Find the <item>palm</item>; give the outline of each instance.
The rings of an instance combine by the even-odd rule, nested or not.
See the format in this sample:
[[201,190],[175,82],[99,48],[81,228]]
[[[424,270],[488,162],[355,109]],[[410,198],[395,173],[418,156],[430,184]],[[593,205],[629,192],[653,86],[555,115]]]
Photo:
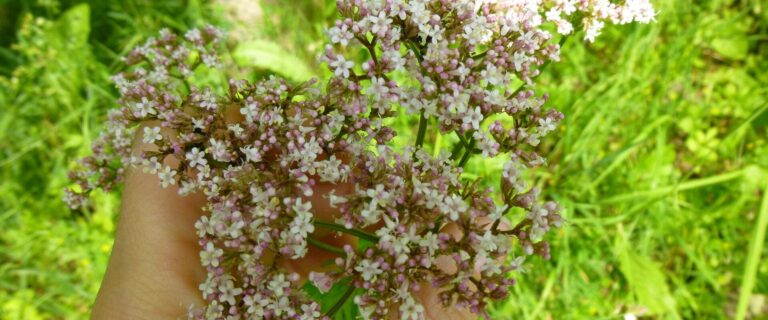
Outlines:
[[[204,213],[201,209],[205,200],[201,195],[179,196],[175,187],[162,189],[156,176],[136,171],[128,172],[123,198],[122,212],[120,216],[111,261],[93,310],[94,319],[174,319],[185,314],[189,306],[204,304],[196,285],[203,281],[206,273],[199,262],[200,249],[193,223]],[[331,253],[310,246],[308,253],[303,259],[280,261],[283,268],[297,272],[305,279],[309,271],[318,271],[328,267],[327,261],[336,257]],[[467,310],[447,310],[439,306],[436,290],[427,285],[422,285],[422,290],[416,294],[422,301],[430,319],[470,319],[474,317]],[[339,192],[344,188],[327,185],[319,185],[310,199],[319,218],[332,218],[333,210],[322,196],[334,188]],[[336,245],[352,242],[350,238],[317,230],[314,235],[323,241]]]

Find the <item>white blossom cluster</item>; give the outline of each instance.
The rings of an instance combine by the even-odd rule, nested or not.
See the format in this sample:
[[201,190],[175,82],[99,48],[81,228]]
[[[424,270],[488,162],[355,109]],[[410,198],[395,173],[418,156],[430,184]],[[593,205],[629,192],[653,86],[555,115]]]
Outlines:
[[[514,281],[510,276],[530,254],[550,257],[545,233],[561,224],[560,207],[555,202],[540,200],[540,190],[528,184],[522,172],[546,162],[534,149],[564,116],[555,110],[542,108],[548,97],[534,93],[533,84],[547,62],[559,60],[560,46],[555,40],[583,28],[584,38],[592,42],[606,23],[650,22],[655,14],[648,0],[587,0],[387,1],[338,0],[340,18],[327,32],[329,43],[320,58],[333,74],[327,82],[290,83],[277,77],[255,83],[231,79],[228,88],[196,87],[189,82],[199,64],[218,69],[221,63],[216,53],[221,34],[213,27],[190,31],[183,38],[167,31],[131,52],[125,60],[131,69],[114,77],[121,94],[121,110],[111,113],[108,127],[73,177],[81,190],[67,190],[66,199],[74,207],[86,205],[85,198],[94,187],[112,188],[122,177],[122,164],[137,166],[158,176],[163,187],[177,186],[180,194],[200,193],[206,196],[205,215],[195,224],[201,244],[200,260],[209,275],[199,288],[207,304],[189,310],[192,319],[329,319],[344,301],[322,306],[303,290],[306,279],[323,293],[336,285],[345,286],[364,319],[423,319],[426,310],[414,293],[426,284],[439,289],[439,300],[445,308],[465,308],[487,318],[487,303],[508,297]],[[462,179],[462,168],[473,155],[506,158],[498,190],[481,188],[481,180]],[[412,147],[393,149],[391,139],[398,133],[383,120],[398,115],[401,108],[420,119]],[[460,142],[435,158],[423,151],[428,135],[455,134]],[[334,254],[331,266],[304,273],[286,267],[291,261],[301,263],[318,251]],[[140,133],[142,142],[155,146],[151,151],[131,153],[130,137]],[[340,234],[356,239],[339,247],[322,240]],[[177,159],[178,165],[168,165],[167,159]]]

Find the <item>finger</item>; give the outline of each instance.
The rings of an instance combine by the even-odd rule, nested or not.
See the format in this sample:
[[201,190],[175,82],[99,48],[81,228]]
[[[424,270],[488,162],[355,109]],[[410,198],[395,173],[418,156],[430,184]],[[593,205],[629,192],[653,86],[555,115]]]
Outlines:
[[[193,224],[203,213],[201,209],[205,200],[199,195],[180,197],[176,187],[162,188],[159,179],[154,175],[130,169],[126,173],[125,188],[123,192],[122,205],[109,264],[95,303],[92,315],[94,319],[136,319],[141,318],[164,319],[174,319],[185,314],[188,306],[193,303],[202,304],[196,285],[204,280],[205,272],[198,262],[200,250]],[[137,153],[151,147],[146,145],[135,144]]]

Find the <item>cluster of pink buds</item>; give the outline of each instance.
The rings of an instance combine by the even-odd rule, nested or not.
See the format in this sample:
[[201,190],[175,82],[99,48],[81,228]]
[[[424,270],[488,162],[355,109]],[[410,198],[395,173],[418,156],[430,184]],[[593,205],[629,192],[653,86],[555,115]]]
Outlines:
[[[550,256],[545,234],[562,223],[559,204],[540,199],[540,190],[526,182],[524,170],[546,163],[535,150],[541,139],[556,128],[563,115],[555,110],[542,108],[548,97],[533,92],[535,79],[547,62],[559,60],[560,45],[556,41],[581,26],[590,42],[606,23],[649,22],[655,13],[647,0],[612,1],[606,0],[338,0],[339,19],[327,32],[329,43],[320,58],[332,72],[328,81],[292,84],[277,77],[255,83],[230,79],[228,88],[196,86],[193,78],[199,65],[215,70],[222,65],[217,54],[222,34],[212,27],[189,31],[183,37],[166,31],[132,51],[125,59],[130,69],[113,77],[121,94],[120,109],[110,113],[107,127],[72,177],[80,187],[66,191],[66,201],[74,208],[85,205],[88,193],[95,188],[112,189],[121,179],[124,165],[136,166],[157,175],[163,187],[175,185],[181,194],[200,193],[206,196],[205,214],[197,222],[201,261],[209,276],[199,287],[207,304],[190,309],[192,319],[329,319],[341,304],[322,306],[303,290],[306,280],[322,292],[342,283],[349,288],[343,299],[353,300],[364,319],[423,319],[425,308],[413,293],[426,285],[436,288],[444,308],[465,308],[487,318],[486,305],[509,296],[512,277],[528,255]],[[498,189],[482,187],[482,181],[462,178],[462,168],[472,156],[505,158]],[[392,139],[399,133],[387,124],[392,117],[419,117],[414,139],[407,148],[393,148]],[[311,248],[335,255],[329,266],[303,274],[285,267],[287,262],[303,260]],[[456,135],[458,141],[450,152],[425,152],[425,139],[438,135]],[[151,147],[142,153],[131,151],[134,134]],[[339,246],[323,240],[342,236],[351,239]]]

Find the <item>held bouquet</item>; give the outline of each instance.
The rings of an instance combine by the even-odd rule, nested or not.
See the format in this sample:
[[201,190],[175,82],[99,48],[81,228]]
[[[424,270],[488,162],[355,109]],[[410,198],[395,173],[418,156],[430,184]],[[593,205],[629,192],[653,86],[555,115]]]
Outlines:
[[[550,256],[545,234],[562,223],[559,204],[539,198],[540,190],[525,181],[523,170],[546,163],[535,150],[541,138],[553,131],[564,115],[544,105],[548,96],[534,93],[534,81],[548,63],[559,60],[560,45],[567,35],[583,28],[586,40],[593,41],[606,23],[651,22],[655,13],[647,0],[610,1],[606,0],[384,0],[378,1],[338,0],[339,19],[327,32],[329,43],[320,58],[330,69],[329,79],[296,84],[274,77],[264,81],[229,80],[227,88],[196,85],[197,69],[220,70],[221,32],[210,26],[179,36],[166,30],[132,51],[124,60],[129,68],[113,78],[120,92],[120,109],[110,112],[108,125],[93,145],[93,151],[70,176],[79,186],[66,191],[65,199],[73,209],[87,204],[87,195],[97,187],[109,190],[121,182],[125,166],[134,166],[157,175],[163,187],[177,185],[180,194],[200,193],[206,196],[205,213],[197,222],[202,266],[208,271],[207,280],[199,286],[207,305],[190,307],[189,318],[310,319],[331,317],[348,298],[353,300],[364,319],[423,319],[426,310],[412,293],[430,285],[439,291],[439,301],[447,308],[461,307],[488,318],[487,303],[508,297],[514,271],[519,271],[526,256]],[[462,168],[472,156],[505,158],[498,188],[483,188],[481,180],[462,178]],[[286,261],[301,260],[312,247],[335,255],[329,266],[302,275],[284,269]],[[414,138],[407,147],[393,147],[392,139],[399,133],[389,125],[393,117],[419,118]],[[338,301],[322,306],[303,289],[307,280],[322,293],[335,285],[349,288]],[[459,139],[450,151],[427,153],[429,136],[454,135]],[[135,134],[147,147],[144,152],[131,149]]]

